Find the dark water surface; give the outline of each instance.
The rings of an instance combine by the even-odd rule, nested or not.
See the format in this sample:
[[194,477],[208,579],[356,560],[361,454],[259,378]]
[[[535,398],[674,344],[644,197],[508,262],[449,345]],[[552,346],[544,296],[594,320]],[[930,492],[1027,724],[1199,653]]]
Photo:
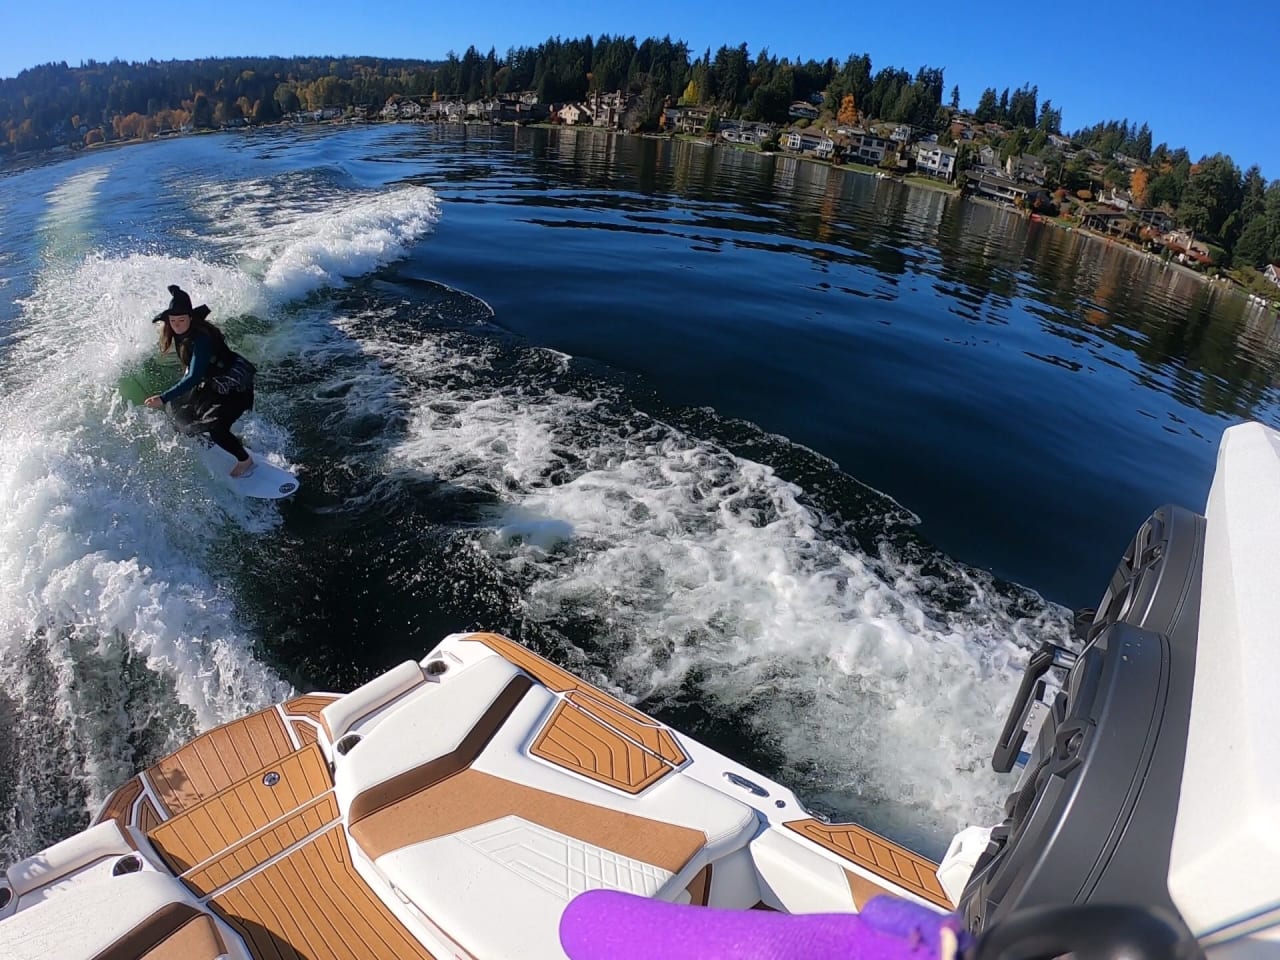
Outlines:
[[[1278,423],[1276,319],[1226,290],[1107,245],[986,206],[787,158],[582,131],[379,127],[205,137],[95,154],[0,177],[0,689],[0,723],[12,744],[0,782],[0,848],[20,854],[73,830],[114,784],[191,733],[302,688],[348,689],[458,629],[500,629],[795,788],[816,808],[868,824],[936,856],[959,824],[993,820],[1008,785],[989,772],[988,753],[1029,648],[1066,635],[1066,607],[1093,603],[1136,525],[1160,502],[1203,508],[1221,429],[1246,417]],[[243,501],[201,474],[159,418],[121,403],[114,385],[155,350],[149,322],[175,281],[193,292],[260,368],[258,410],[244,423],[247,443],[299,471],[302,493],[281,505]]]

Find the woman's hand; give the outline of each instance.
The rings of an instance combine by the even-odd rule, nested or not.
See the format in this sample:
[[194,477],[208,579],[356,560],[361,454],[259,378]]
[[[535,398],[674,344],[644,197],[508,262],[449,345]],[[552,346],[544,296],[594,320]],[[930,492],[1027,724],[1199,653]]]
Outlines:
[[144,402],[145,406],[155,409],[159,409],[163,407],[164,403],[159,395],[154,395],[147,398]]

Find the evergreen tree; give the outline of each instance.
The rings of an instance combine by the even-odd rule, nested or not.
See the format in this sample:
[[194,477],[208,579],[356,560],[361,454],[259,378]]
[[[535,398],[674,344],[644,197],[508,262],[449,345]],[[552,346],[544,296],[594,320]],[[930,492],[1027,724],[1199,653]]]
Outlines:
[[974,114],[975,120],[981,123],[991,122],[999,119],[1000,109],[995,88],[988,88],[984,90]]

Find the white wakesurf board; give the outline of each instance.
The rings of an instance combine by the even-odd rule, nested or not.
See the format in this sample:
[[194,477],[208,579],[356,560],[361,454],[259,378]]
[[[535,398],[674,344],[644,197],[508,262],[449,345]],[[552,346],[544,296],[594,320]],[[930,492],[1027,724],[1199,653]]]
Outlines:
[[290,496],[299,489],[300,483],[296,476],[268,462],[252,451],[248,451],[254,460],[254,466],[248,475],[243,477],[233,477],[229,474],[236,462],[234,455],[198,437],[195,439],[197,456],[214,477],[242,496],[266,499],[280,499]]

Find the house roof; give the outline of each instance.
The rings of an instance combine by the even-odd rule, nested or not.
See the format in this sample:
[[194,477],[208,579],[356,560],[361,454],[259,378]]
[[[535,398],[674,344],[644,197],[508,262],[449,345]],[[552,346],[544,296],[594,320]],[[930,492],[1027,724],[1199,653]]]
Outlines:
[[1096,206],[1091,208],[1087,208],[1082,215],[1085,217],[1100,217],[1109,219],[1122,218],[1126,217],[1125,213],[1110,207],[1102,206]]

